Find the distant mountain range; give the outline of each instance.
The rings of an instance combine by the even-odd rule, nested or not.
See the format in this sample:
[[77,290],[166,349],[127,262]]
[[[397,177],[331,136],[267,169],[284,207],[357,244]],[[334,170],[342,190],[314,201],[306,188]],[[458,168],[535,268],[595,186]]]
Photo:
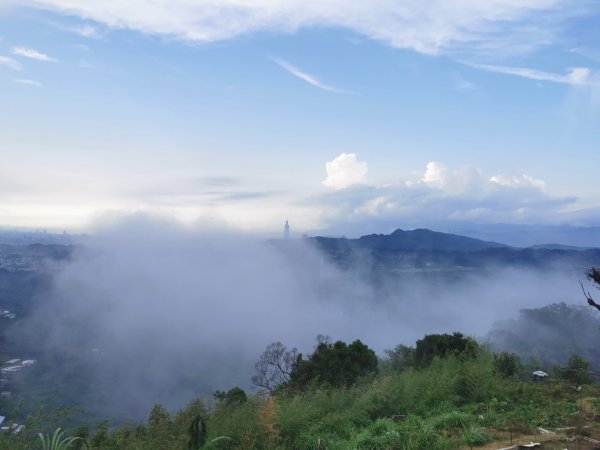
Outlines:
[[600,227],[594,226],[548,225],[497,224],[476,225],[472,223],[452,226],[452,232],[462,235],[479,239],[495,241],[519,247],[544,246],[551,244],[587,248],[600,248]]
[[322,237],[308,238],[314,245],[343,267],[362,265],[363,269],[390,272],[439,271],[465,271],[498,266],[511,266],[544,268],[559,265],[569,268],[582,268],[600,265],[600,248],[584,248],[554,244],[539,245],[525,248],[453,234],[421,229],[407,231],[399,229],[388,235],[374,234],[354,239]]
[[398,229],[389,235],[373,234],[360,237],[357,244],[376,249],[399,250],[426,250],[449,251],[476,251],[491,248],[497,248],[508,247],[503,244],[453,234],[438,232],[427,229],[419,229],[408,231]]
[[[500,242],[511,246],[520,247],[554,244],[587,248],[600,248],[600,226],[552,225],[529,224],[487,223],[478,223],[454,221],[436,221],[424,223],[412,223],[406,220],[401,227],[407,229],[426,228],[487,241]],[[336,236],[344,236],[355,238],[370,233],[374,228],[363,223],[349,223],[340,224],[335,228],[323,230],[321,235]],[[377,232],[390,233],[398,228],[397,224],[386,224],[378,224]]]

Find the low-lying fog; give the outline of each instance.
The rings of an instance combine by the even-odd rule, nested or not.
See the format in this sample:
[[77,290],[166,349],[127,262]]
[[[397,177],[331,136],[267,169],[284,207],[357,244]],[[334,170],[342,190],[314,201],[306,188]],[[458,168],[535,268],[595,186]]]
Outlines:
[[341,272],[306,241],[291,241],[279,246],[261,239],[229,234],[206,233],[155,220],[137,218],[99,232],[57,277],[53,293],[30,322],[29,333],[44,350],[65,352],[92,364],[90,389],[102,389],[102,402],[114,406],[113,416],[145,417],[153,403],[160,402],[170,408],[181,407],[199,395],[228,389],[236,385],[249,389],[254,363],[268,344],[276,340],[310,353],[318,333],[346,341],[359,339],[380,353],[401,343],[410,345],[427,333],[460,331],[471,336],[483,336],[496,320],[515,316],[520,308],[536,307],[559,301],[579,301],[578,274],[561,271],[546,273],[498,269],[491,275],[471,276],[457,283],[432,282],[423,277],[404,282],[393,290],[372,286],[355,271]]

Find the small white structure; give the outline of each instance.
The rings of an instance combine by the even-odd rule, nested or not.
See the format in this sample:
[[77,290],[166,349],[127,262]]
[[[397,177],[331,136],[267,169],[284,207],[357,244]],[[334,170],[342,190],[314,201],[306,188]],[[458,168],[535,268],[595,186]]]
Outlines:
[[36,362],[36,360],[34,359],[29,359],[27,360],[23,360],[21,364],[23,366],[31,366],[35,364]]
[[545,372],[540,370],[537,370],[532,373],[534,381],[537,381],[546,379],[550,376]]
[[16,358],[14,359],[12,359],[5,362],[5,364],[16,364],[20,362],[21,360]]

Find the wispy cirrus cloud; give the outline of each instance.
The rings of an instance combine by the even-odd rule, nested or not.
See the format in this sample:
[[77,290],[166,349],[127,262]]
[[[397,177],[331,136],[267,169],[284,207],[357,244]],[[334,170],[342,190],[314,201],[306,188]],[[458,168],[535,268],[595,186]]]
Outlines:
[[13,54],[24,57],[41,61],[52,62],[58,61],[54,58],[52,58],[45,54],[33,49],[24,47],[13,47],[12,52]]
[[85,25],[80,25],[69,28],[71,29],[69,30],[83,37],[88,38],[97,38],[100,36],[97,28],[93,26],[88,24],[83,24]]
[[13,81],[18,84],[28,85],[37,87],[41,87],[41,83],[38,82],[34,80],[28,79],[14,79]]
[[270,57],[274,62],[285,70],[298,78],[315,87],[331,92],[339,94],[353,94],[351,91],[343,90],[326,84],[322,82],[316,77],[305,72],[301,70],[287,61],[281,58],[277,57]]
[[9,57],[1,56],[0,57],[0,65],[3,65],[11,69],[16,70],[21,70],[22,67],[20,63],[14,59]]
[[571,68],[568,73],[564,75],[527,68],[521,67],[515,67],[481,64],[474,64],[468,63],[469,66],[486,71],[505,74],[540,81],[547,81],[557,83],[575,85],[588,85],[591,81],[591,72],[589,68],[581,67]]
[[[454,50],[490,48],[516,49],[547,45],[559,37],[564,24],[574,16],[598,7],[596,0],[580,0],[575,7],[569,0],[502,0],[486,1],[464,0],[374,0],[370,1],[326,0],[317,1],[295,0],[280,1],[268,0],[257,1],[241,0],[207,0],[200,2],[185,0],[139,0],[94,2],[86,0],[3,0],[14,5],[43,8],[97,22],[114,29],[130,29],[152,34],[169,35],[185,40],[211,42],[259,31],[293,32],[303,28],[318,26],[348,29],[366,37],[383,42],[394,47],[411,49],[421,53],[438,54]],[[517,36],[518,40],[506,41],[506,36]]]

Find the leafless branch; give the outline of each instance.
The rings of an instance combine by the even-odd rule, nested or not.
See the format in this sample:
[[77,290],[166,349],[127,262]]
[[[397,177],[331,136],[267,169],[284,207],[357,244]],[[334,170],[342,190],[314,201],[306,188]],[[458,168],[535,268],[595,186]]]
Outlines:
[[581,287],[584,295],[589,305],[594,307],[600,310],[600,304],[596,303],[590,293],[585,291],[585,290],[582,283],[580,282]]
[[288,351],[285,345],[280,342],[276,342],[269,345],[255,364],[256,373],[252,378],[252,382],[257,386],[265,389],[271,392],[277,386],[288,382],[297,356],[297,349],[294,348]]

